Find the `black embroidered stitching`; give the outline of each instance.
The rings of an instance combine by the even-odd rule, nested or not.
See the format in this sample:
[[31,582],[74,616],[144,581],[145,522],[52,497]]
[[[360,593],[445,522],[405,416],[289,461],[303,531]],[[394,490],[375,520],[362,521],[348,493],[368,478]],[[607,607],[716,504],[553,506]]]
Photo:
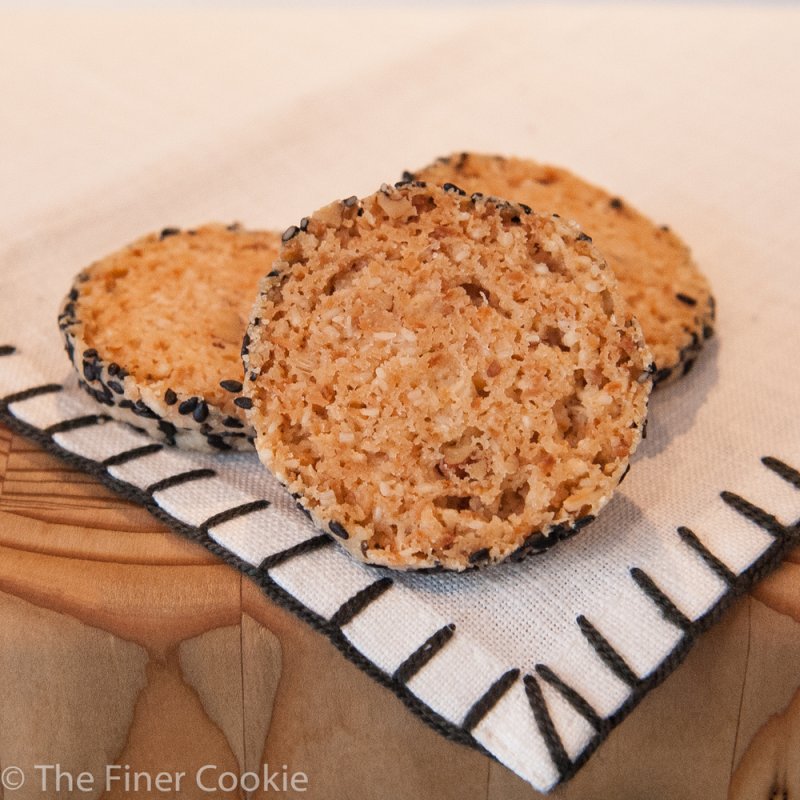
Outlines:
[[589,620],[583,615],[578,615],[576,621],[583,635],[609,669],[631,688],[635,688],[639,682],[639,679],[631,668],[623,658]]
[[[203,545],[206,549],[254,580],[268,596],[326,635],[345,657],[377,681],[388,688],[414,713],[440,734],[453,741],[469,746],[490,758],[495,757],[470,735],[428,707],[399,682],[409,678],[430,659],[424,655],[431,640],[439,641],[438,650],[451,636],[455,626],[451,624],[441,629],[400,666],[391,678],[352,646],[340,632],[282,588],[263,570],[248,563],[197,529],[172,516],[161,508],[154,499],[136,486],[108,474],[101,463],[66,450],[37,428],[15,417],[7,407],[11,402],[62,389],[60,385],[50,384],[0,399],[0,420],[12,430],[33,440],[68,463],[92,475],[121,496],[138,503],[176,532]],[[639,703],[646,694],[657,686],[683,662],[698,635],[712,626],[736,600],[755,583],[779,566],[784,556],[800,539],[800,520],[792,526],[784,527],[783,534],[752,565],[737,577],[703,545],[691,530],[682,526],[678,532],[684,542],[695,550],[712,570],[729,584],[729,588],[709,611],[695,620],[687,634],[650,674],[641,680],[618,709],[603,721],[602,729],[583,750],[561,773],[561,782],[569,780],[582,767],[608,735]],[[418,654],[422,656],[420,665],[404,676],[403,667]],[[315,546],[332,543],[327,535],[323,534],[296,547],[318,542]],[[551,738],[544,734],[548,746],[552,745]]]
[[800,471],[796,470],[777,458],[771,457],[765,457],[761,459],[764,465],[796,488],[800,490]]
[[734,587],[738,581],[736,574],[725,564],[707,549],[692,530],[684,526],[677,527],[677,532],[682,540],[697,553],[711,570],[730,587]]
[[8,356],[13,354],[16,352],[16,348],[11,345],[2,345],[0,348],[0,357],[4,356]]
[[723,501],[743,516],[774,536],[780,536],[784,535],[786,531],[786,527],[778,521],[776,517],[738,495],[729,491],[724,491],[719,494]]
[[269,507],[271,503],[265,499],[252,501],[223,511],[211,516],[204,522],[198,526],[199,530],[206,532],[210,529],[216,526],[232,520]]
[[266,572],[271,569],[299,555],[317,550],[325,546],[333,544],[332,540],[328,534],[323,533],[303,541],[291,547],[279,552],[266,557],[262,561],[259,566],[259,570]]
[[100,414],[101,415],[93,414],[65,420],[49,426],[42,430],[49,435],[66,432],[96,425],[111,419],[108,415]]
[[[788,536],[777,540],[747,569],[730,584],[729,589],[715,605],[692,623],[691,627],[675,647],[653,671],[641,680],[623,704],[603,722],[603,728],[572,763],[571,767],[561,776],[561,781],[568,781],[582,767],[611,731],[628,716],[646,694],[659,685],[684,661],[698,636],[717,622],[732,604],[756,583],[779,566],[784,556],[800,539],[800,521],[787,530]],[[681,536],[687,543],[695,541],[700,548],[697,552],[701,554],[706,553],[710,560],[704,559],[710,567],[715,563],[727,570],[718,559],[705,548],[688,528],[681,528],[690,536]]]
[[147,455],[159,452],[164,448],[162,444],[154,443],[130,449],[111,456],[101,462],[104,467],[119,466]]
[[462,723],[462,728],[467,731],[472,732],[475,728],[499,701],[517,680],[520,673],[520,669],[511,669],[498,678],[481,697],[473,705],[466,714]]
[[451,639],[455,631],[455,624],[451,623],[439,629],[433,634],[398,666],[393,675],[393,679],[399,683],[405,684],[425,666]]
[[0,399],[0,410],[5,410],[9,406],[14,403],[34,398],[42,395],[59,392],[63,390],[63,386],[59,384],[51,383],[14,393]]
[[[469,747],[490,758],[495,758],[469,734],[434,711],[407,689],[397,678],[388,675],[352,646],[339,629],[332,626],[321,616],[305,606],[273,580],[266,571],[245,561],[196,528],[174,517],[159,506],[155,499],[137,486],[111,476],[100,463],[74,453],[60,446],[39,429],[20,420],[4,408],[0,400],[0,419],[12,430],[33,440],[68,463],[95,477],[116,493],[143,506],[157,519],[179,534],[202,545],[209,551],[250,578],[275,602],[281,605],[328,637],[334,646],[349,660],[373,679],[393,692],[406,707],[438,733],[449,740]],[[322,534],[277,555],[283,560],[294,554],[334,543],[327,534]],[[449,636],[426,657],[424,651],[415,672],[423,666],[447,640]],[[269,556],[261,565],[271,561]]]
[[216,472],[212,469],[205,468],[201,469],[196,469],[176,474],[155,482],[146,488],[145,492],[151,496],[158,492],[193,481],[216,476]]
[[538,675],[560,693],[563,698],[598,732],[604,729],[604,721],[591,704],[575,689],[564,681],[550,668],[544,664],[537,664],[535,669]]
[[539,685],[534,676],[526,674],[523,681],[527,697],[538,728],[544,740],[551,758],[558,771],[560,776],[565,775],[571,766],[571,762],[558,732],[554,725]]
[[659,609],[664,618],[675,626],[684,631],[689,630],[692,621],[676,607],[674,603],[653,580],[646,572],[638,567],[633,567],[630,571],[631,577],[637,585]]
[[384,577],[363,588],[342,604],[330,619],[330,624],[340,629],[357,616],[360,612],[392,586],[394,582],[390,577]]

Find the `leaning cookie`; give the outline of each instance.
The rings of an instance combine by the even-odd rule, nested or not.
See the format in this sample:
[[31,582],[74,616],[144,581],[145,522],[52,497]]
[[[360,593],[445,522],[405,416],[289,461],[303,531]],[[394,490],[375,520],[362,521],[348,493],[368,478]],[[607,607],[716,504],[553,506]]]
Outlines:
[[284,246],[262,285],[245,341],[245,394],[253,402],[248,414],[260,458],[323,529],[331,532],[359,561],[399,569],[465,569],[540,550],[587,524],[609,500],[641,438],[654,367],[640,329],[619,294],[612,271],[578,226],[501,200],[413,182],[387,186],[361,201],[354,197],[327,206],[284,233]]
[[442,158],[415,173],[405,173],[408,179],[417,178],[438,183],[454,182],[468,191],[481,191],[523,202],[541,212],[557,212],[563,217],[576,220],[604,254],[619,280],[620,289],[640,323],[657,365],[656,385],[689,373],[705,340],[712,335],[715,311],[709,284],[692,259],[688,248],[679,237],[665,226],[656,225],[624,201],[562,169],[522,159],[466,153]]
[[248,402],[242,395],[241,343],[259,280],[268,272],[281,244],[278,233],[249,231],[237,226],[207,225],[187,232],[172,228],[145,237],[95,263],[78,275],[62,306],[59,321],[67,352],[78,375],[80,384],[112,417],[129,423],[160,440],[187,449],[210,451],[252,450],[254,431],[246,424],[245,407]]

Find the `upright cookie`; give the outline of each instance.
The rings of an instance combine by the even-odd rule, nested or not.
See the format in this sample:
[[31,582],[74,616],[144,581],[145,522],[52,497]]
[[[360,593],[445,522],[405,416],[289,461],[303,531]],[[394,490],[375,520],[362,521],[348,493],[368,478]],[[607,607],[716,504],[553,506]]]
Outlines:
[[79,274],[62,306],[59,323],[69,357],[78,373],[80,385],[113,416],[167,442],[190,450],[251,450],[254,432],[245,421],[246,399],[242,397],[241,343],[260,278],[267,274],[281,244],[278,233],[247,231],[238,226],[208,225],[184,232],[170,227],[145,237],[95,263]]
[[439,568],[459,570],[542,549],[588,523],[611,496],[640,440],[654,368],[638,325],[617,291],[615,276],[578,226],[504,201],[414,182],[387,186],[360,202],[354,197],[327,206],[284,233],[284,246],[262,288],[245,341],[245,393],[253,402],[247,417],[255,429],[258,454],[320,526],[330,532],[359,560],[400,569]]
[[516,158],[463,153],[439,159],[428,167],[406,176],[442,184],[451,181],[469,192],[480,191],[522,202],[541,212],[556,212],[563,217],[577,221],[604,255],[618,278],[621,291],[640,323],[657,365],[656,383],[660,384],[689,372],[704,341],[712,335],[715,307],[708,282],[692,260],[688,247],[665,226],[656,225],[624,201],[562,169]]

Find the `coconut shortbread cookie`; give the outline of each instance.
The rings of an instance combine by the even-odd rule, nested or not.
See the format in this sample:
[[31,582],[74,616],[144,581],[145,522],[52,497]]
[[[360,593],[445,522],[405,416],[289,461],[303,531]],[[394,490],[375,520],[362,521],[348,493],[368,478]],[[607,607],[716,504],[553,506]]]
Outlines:
[[241,344],[258,284],[280,249],[279,233],[249,231],[237,226],[209,225],[186,231],[170,228],[145,237],[95,263],[79,274],[62,306],[59,323],[69,357],[78,373],[80,385],[105,408],[108,415],[129,423],[159,439],[188,449],[216,451],[253,449],[253,430],[246,424],[242,386]]
[[713,334],[714,302],[708,283],[693,261],[688,247],[665,226],[656,225],[624,201],[562,169],[516,158],[463,153],[442,158],[414,174],[406,173],[406,177],[441,183],[452,181],[468,191],[482,191],[525,203],[542,212],[557,212],[563,217],[576,220],[604,254],[619,280],[620,289],[640,323],[657,365],[655,383],[660,384],[689,372],[705,340]]
[[280,256],[262,285],[245,342],[245,394],[253,401],[248,415],[260,457],[322,528],[330,532],[359,560],[390,567],[463,569],[544,548],[588,523],[611,496],[641,438],[654,367],[638,324],[629,312],[601,255],[576,225],[494,198],[407,181],[358,201],[355,197],[325,207],[286,232]]

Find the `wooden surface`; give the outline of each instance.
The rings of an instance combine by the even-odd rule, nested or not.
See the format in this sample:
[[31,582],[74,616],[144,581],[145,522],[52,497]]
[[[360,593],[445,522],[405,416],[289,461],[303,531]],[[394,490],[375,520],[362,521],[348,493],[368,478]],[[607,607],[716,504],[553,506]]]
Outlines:
[[[196,545],[168,532],[142,509],[116,497],[92,478],[69,468],[28,441],[0,428],[0,770],[19,765],[28,780],[19,790],[0,792],[0,798],[176,796],[194,798],[246,796],[235,791],[205,792],[194,784],[194,771],[205,764],[218,765],[208,776],[269,768],[308,775],[307,791],[281,795],[314,798],[441,798],[511,800],[540,796],[505,768],[434,733],[389,692],[355,668],[321,635],[261,595],[255,585]],[[800,553],[796,553],[699,641],[682,666],[623,722],[574,780],[551,795],[558,798],[793,798],[800,793]],[[116,784],[106,793],[103,776],[107,764],[129,765],[131,773],[188,772],[179,792],[135,794]],[[42,791],[33,764],[58,764],[73,775],[86,770],[97,777],[93,791]],[[273,788],[251,796],[276,796]]]

